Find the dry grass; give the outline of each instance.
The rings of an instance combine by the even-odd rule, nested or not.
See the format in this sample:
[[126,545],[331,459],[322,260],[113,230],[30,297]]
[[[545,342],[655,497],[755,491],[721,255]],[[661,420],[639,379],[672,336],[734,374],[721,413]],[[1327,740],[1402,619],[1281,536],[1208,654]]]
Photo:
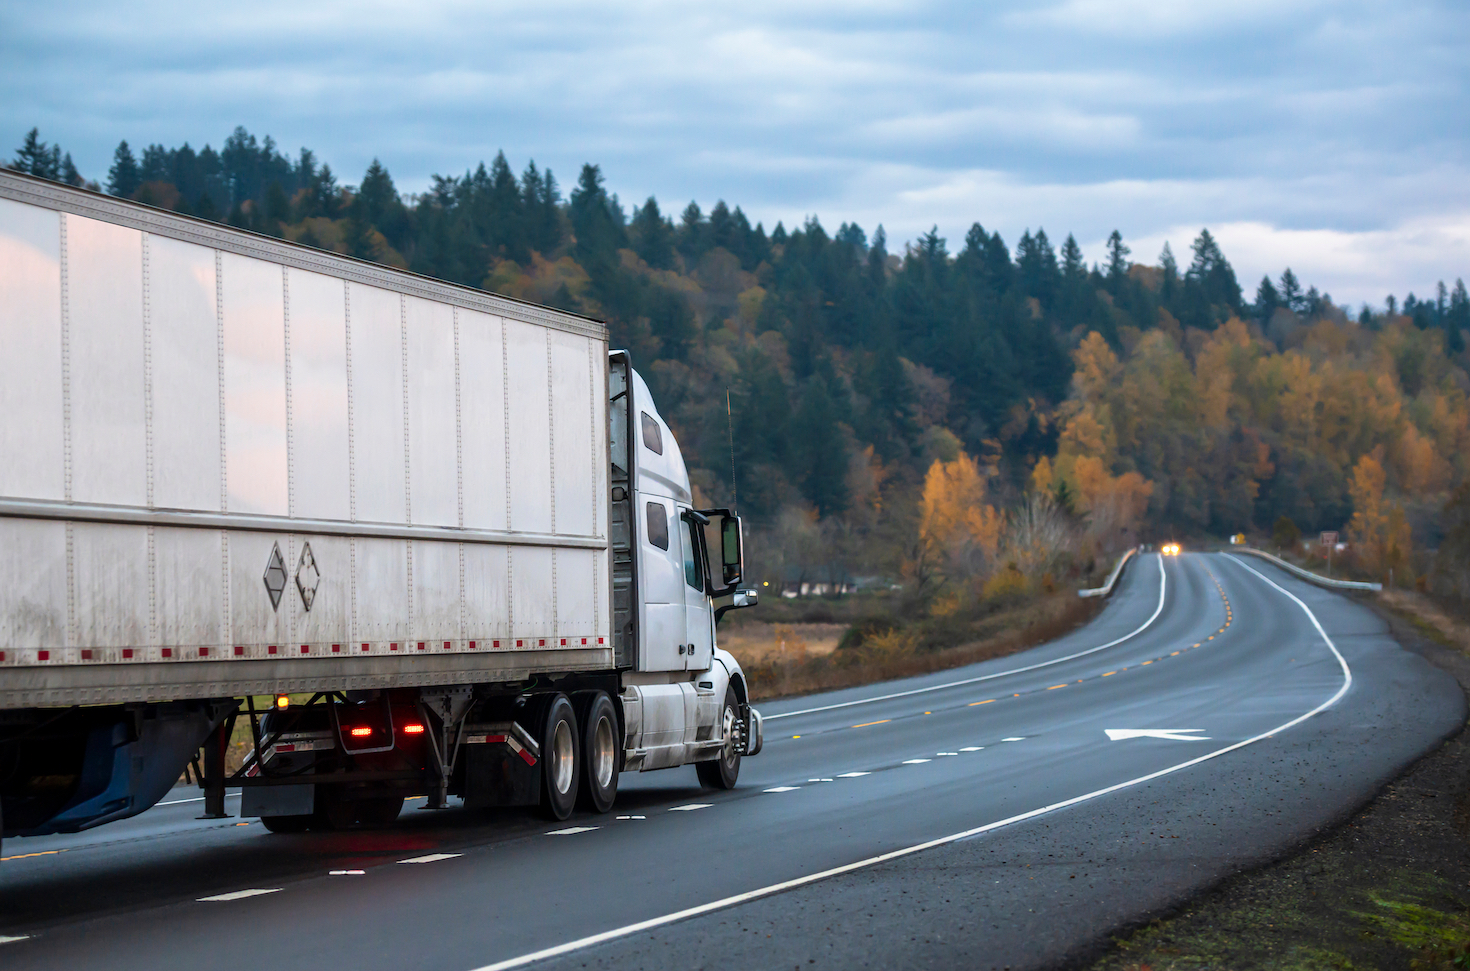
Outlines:
[[1428,595],[1415,591],[1400,589],[1386,589],[1378,595],[1380,603],[1399,614],[1406,617],[1427,636],[1443,644],[1470,653],[1470,624],[1448,613]]
[[954,647],[937,650],[919,650],[916,634],[902,628],[869,638],[860,648],[817,652],[809,647],[801,652],[795,629],[800,626],[825,627],[837,625],[773,625],[793,632],[785,654],[769,652],[749,664],[740,656],[753,699],[762,700],[854,686],[938,671],[1009,655],[1055,638],[1090,620],[1102,605],[1096,600],[1079,598],[1069,591],[1026,601],[992,615],[984,626],[996,634]]
[[835,649],[849,625],[837,623],[782,623],[748,622],[740,626],[720,631],[718,644],[737,658],[744,668],[768,660],[787,661],[831,654]]

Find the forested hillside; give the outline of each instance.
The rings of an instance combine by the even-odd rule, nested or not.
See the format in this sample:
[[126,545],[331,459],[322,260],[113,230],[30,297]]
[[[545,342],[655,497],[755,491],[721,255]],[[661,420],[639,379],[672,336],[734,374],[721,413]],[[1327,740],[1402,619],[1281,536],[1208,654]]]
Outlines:
[[[714,504],[733,500],[764,534],[771,575],[813,574],[993,578],[1047,532],[1037,523],[1059,521],[1067,548],[1036,560],[1035,577],[1141,538],[1268,531],[1285,519],[1303,533],[1347,526],[1357,513],[1362,537],[1401,531],[1404,544],[1438,543],[1438,509],[1466,477],[1470,438],[1464,331],[1470,329],[1470,302],[1460,281],[1425,300],[1389,298],[1387,312],[1349,313],[1287,270],[1247,292],[1207,229],[1178,264],[1167,246],[1154,263],[1139,263],[1115,231],[1103,262],[1087,266],[1073,237],[1035,227],[1011,244],[976,221],[960,242],[931,233],[903,243],[850,223],[763,227],[724,201],[665,211],[654,198],[630,205],[609,194],[597,165],[585,164],[566,196],[553,173],[528,162],[518,177],[503,154],[456,175],[435,176],[428,192],[403,196],[377,161],[349,187],[307,149],[288,159],[273,142],[236,129],[219,150],[120,145],[100,191],[607,320],[614,346],[628,346],[680,439],[702,497]],[[32,132],[11,165],[35,174],[85,185],[68,156]]]

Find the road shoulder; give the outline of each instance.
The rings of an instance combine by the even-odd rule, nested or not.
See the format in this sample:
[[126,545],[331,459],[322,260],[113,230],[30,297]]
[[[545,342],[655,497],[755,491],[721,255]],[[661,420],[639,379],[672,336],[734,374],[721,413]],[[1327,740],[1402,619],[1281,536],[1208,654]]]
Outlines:
[[[1258,967],[1304,969],[1399,968],[1445,969],[1470,967],[1470,734],[1462,730],[1410,767],[1361,810],[1290,857],[1230,879],[1183,905],[1172,915],[1115,937],[1107,955],[1091,964],[1093,971],[1166,971],[1173,968]],[[1453,676],[1470,696],[1470,655],[1454,629],[1426,622],[1410,603],[1395,603],[1394,610],[1363,598],[1388,624],[1394,638],[1406,649]]]

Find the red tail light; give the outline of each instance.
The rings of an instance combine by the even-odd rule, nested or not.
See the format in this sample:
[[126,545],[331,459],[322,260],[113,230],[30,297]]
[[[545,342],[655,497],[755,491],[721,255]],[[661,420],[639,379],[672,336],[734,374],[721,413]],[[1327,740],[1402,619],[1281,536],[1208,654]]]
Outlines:
[[350,730],[351,736],[358,738],[369,737],[372,733],[372,729],[369,727],[355,727]]
[[421,724],[406,724],[403,729],[405,734],[420,734],[424,732],[424,726]]

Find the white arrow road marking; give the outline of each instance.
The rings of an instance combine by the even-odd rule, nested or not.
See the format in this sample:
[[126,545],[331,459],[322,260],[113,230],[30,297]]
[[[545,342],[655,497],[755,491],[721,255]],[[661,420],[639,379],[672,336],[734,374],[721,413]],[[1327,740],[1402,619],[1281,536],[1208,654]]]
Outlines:
[[251,897],[279,892],[281,888],[272,889],[250,889],[199,898],[199,902],[227,902]]
[[425,864],[459,857],[462,854],[456,853],[438,853],[396,861],[400,864]]
[[595,830],[599,827],[591,827],[575,826],[548,832],[544,835],[574,835]]
[[1151,773],[943,837],[889,851],[872,857],[730,896],[485,965],[475,971],[507,971],[656,928],[767,897],[793,889],[967,839],[1089,801],[1181,771],[1257,743],[1297,726],[1336,704],[1350,689],[1353,679],[1349,666],[1308,606],[1299,598],[1254,569],[1226,553],[1226,558],[1254,575],[1296,603],[1305,613],[1341,668],[1344,680],[1335,693],[1312,709],[1284,723],[1259,734]]
[[1209,740],[1211,737],[1192,734],[1204,731],[1204,729],[1106,729],[1105,732],[1111,741],[1145,737],[1182,741]]

